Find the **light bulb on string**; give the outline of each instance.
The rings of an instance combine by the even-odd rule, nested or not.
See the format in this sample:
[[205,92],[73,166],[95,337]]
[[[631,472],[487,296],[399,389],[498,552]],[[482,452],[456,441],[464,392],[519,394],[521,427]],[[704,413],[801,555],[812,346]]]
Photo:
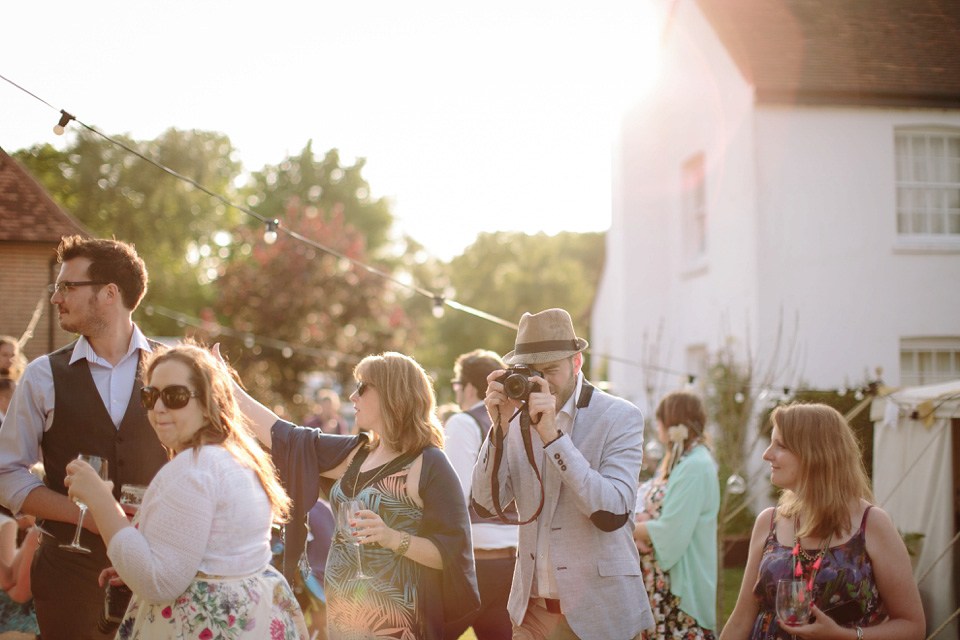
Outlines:
[[740,404],[744,403],[745,397],[743,393],[738,391],[734,395],[734,399],[735,403]]
[[644,455],[652,460],[661,460],[665,453],[663,444],[655,439],[648,442],[644,447]]
[[53,131],[56,135],[64,135],[66,125],[72,120],[75,119],[74,116],[68,113],[64,110],[61,110],[61,116],[58,124],[54,126]]
[[841,387],[837,389],[837,395],[841,397],[845,396],[846,395],[848,391],[846,387],[845,386],[841,386]]
[[445,310],[444,305],[445,305],[443,296],[437,295],[433,297],[432,315],[436,318],[443,318]]
[[281,353],[284,358],[288,359],[292,357],[293,355],[293,350],[290,346],[286,346],[282,349]]
[[857,389],[854,395],[855,400],[859,401],[863,400],[864,396],[863,390]]
[[248,334],[244,338],[244,346],[249,349],[253,347],[255,343],[255,339],[253,335]]
[[268,245],[272,245],[277,241],[278,235],[279,220],[274,219],[266,221],[266,227],[263,238],[265,243]]
[[740,474],[734,473],[729,476],[726,482],[727,492],[734,495],[742,495],[746,490],[746,483],[744,479]]

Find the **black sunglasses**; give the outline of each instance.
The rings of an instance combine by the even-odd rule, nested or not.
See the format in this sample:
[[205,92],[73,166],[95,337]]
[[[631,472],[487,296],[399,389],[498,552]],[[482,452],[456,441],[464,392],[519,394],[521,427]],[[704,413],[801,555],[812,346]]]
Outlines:
[[141,392],[141,403],[144,408],[148,410],[153,410],[158,398],[162,399],[164,406],[168,409],[179,409],[184,407],[188,404],[191,397],[199,397],[199,394],[183,385],[170,385],[161,390],[154,387],[148,386],[142,387]]
[[365,382],[360,381],[357,388],[357,393],[358,397],[362,397],[367,388],[375,387],[372,384]]

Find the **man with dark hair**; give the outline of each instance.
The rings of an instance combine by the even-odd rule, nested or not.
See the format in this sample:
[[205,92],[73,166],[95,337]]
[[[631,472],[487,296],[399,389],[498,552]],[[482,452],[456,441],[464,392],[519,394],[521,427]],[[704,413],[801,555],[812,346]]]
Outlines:
[[493,423],[473,471],[473,504],[480,515],[490,515],[499,507],[515,501],[521,523],[518,558],[508,606],[516,640],[566,640],[585,637],[594,640],[631,640],[654,624],[641,573],[639,557],[631,532],[643,446],[643,416],[634,405],[596,389],[582,376],[582,353],[588,342],[575,335],[570,314],[561,309],[551,309],[535,314],[525,313],[520,320],[515,349],[502,358],[507,365],[525,365],[528,369],[506,385],[501,379],[505,371],[491,372],[484,403]]
[[[61,328],[80,334],[79,340],[27,365],[0,431],[0,501],[14,512],[36,515],[46,532],[32,564],[31,581],[40,633],[45,640],[96,639],[113,637],[97,629],[98,618],[103,609],[104,589],[97,584],[101,570],[111,565],[92,518],[85,518],[81,544],[93,552],[79,555],[59,547],[71,540],[80,513],[63,486],[66,464],[82,452],[105,458],[116,498],[123,483],[147,485],[168,457],[148,422],[139,400],[142,384],[138,377],[141,352],[152,352],[152,346],[131,319],[147,288],[147,268],[132,246],[123,242],[74,236],[62,239],[56,253],[61,266],[56,284],[50,286]],[[28,469],[42,457],[47,475],[42,483]]]
[[[472,507],[470,511],[474,553],[482,608],[473,617],[443,631],[445,640],[456,640],[471,625],[478,640],[510,640],[513,628],[506,608],[515,564],[518,534],[516,526],[503,524],[498,518],[481,518]],[[459,477],[467,504],[470,505],[471,475],[481,446],[492,424],[482,401],[487,387],[487,376],[492,372],[503,368],[503,363],[496,353],[479,349],[461,355],[455,363],[453,384],[458,404],[462,412],[452,416],[445,424],[446,434],[444,450]]]

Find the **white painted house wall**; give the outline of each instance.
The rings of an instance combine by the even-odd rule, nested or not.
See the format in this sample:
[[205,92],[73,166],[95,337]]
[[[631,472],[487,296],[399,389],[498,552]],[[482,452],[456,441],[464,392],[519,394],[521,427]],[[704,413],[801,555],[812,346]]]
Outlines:
[[[775,335],[781,323],[788,342],[795,342],[797,356],[775,385],[826,388],[863,383],[880,366],[885,383],[898,385],[900,337],[960,336],[960,238],[934,248],[910,249],[897,237],[894,132],[898,126],[960,126],[960,111],[876,108],[756,106],[747,83],[694,3],[680,3],[664,57],[663,77],[656,96],[625,117],[621,145],[614,157],[613,213],[606,269],[593,314],[592,350],[680,372],[699,373],[687,359],[687,350],[702,345],[712,354],[732,338],[743,356],[748,342],[755,361],[785,363],[784,351],[774,354]],[[698,151],[706,156],[707,250],[703,260],[691,264],[683,260],[680,180],[683,163]],[[605,371],[614,391],[645,408],[668,390],[682,385],[682,376],[662,373],[645,379],[639,366],[611,361]],[[663,331],[658,359],[644,352],[644,333],[652,343],[662,321]]]
[[[592,350],[636,362],[649,360],[657,366],[686,372],[686,349],[698,345],[711,346],[723,339],[718,314],[722,311],[736,327],[756,326],[757,271],[753,110],[753,92],[694,3],[679,3],[674,25],[683,32],[669,41],[676,43],[664,52],[661,79],[654,96],[625,117],[620,148],[615,152],[612,225],[607,239],[607,264],[592,318]],[[708,242],[705,260],[690,262],[683,257],[680,190],[683,163],[701,151],[707,162]],[[645,408],[647,384],[654,384],[653,397],[680,383],[676,375],[644,380],[640,367],[610,360],[606,372],[614,391]],[[663,327],[659,357],[647,358],[643,347],[655,342],[662,321]]]

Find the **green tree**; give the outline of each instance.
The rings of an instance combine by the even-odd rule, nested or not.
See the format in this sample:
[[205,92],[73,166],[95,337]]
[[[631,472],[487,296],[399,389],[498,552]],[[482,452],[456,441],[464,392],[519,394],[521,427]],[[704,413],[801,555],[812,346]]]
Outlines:
[[[404,308],[407,292],[389,280],[341,258],[280,233],[275,245],[264,244],[262,225],[252,224],[241,227],[235,232],[236,248],[221,276],[214,282],[219,295],[213,310],[234,330],[298,345],[287,350],[233,340],[225,340],[226,350],[248,388],[262,401],[272,405],[285,415],[299,420],[304,410],[299,401],[305,373],[320,371],[330,374],[345,386],[351,385],[353,367],[366,355],[391,350],[410,353],[417,335]],[[298,194],[291,194],[283,211],[257,209],[258,213],[282,219],[282,226],[362,264],[374,262],[367,249],[370,232],[350,220],[369,223],[371,218],[357,214],[368,206],[354,197],[358,190],[369,188],[356,169],[354,176],[356,187],[344,201],[319,197],[302,201]],[[330,178],[348,173],[338,169],[335,152],[326,155],[323,171],[313,175],[320,183],[299,185],[297,191],[325,193]],[[289,184],[294,163],[287,161],[257,174],[262,177],[273,175],[272,184]],[[392,274],[393,265],[379,261],[371,266]],[[389,225],[381,231],[385,238]],[[262,204],[273,206],[269,199]]]
[[369,185],[361,175],[366,159],[360,158],[351,166],[341,166],[337,149],[329,150],[322,160],[317,161],[312,150],[312,142],[308,142],[299,155],[288,157],[278,165],[267,165],[261,170],[253,173],[243,191],[247,203],[258,213],[269,219],[278,219],[283,225],[286,221],[287,209],[291,202],[297,202],[326,218],[343,213],[345,222],[364,233],[367,253],[374,255],[386,244],[393,220],[387,201],[382,198],[372,198]]
[[[229,241],[223,232],[235,225],[241,214],[203,192],[99,136],[86,130],[80,132],[66,150],[60,151],[45,143],[13,154],[65,210],[97,237],[112,237],[135,244],[151,275],[147,303],[158,304],[191,314],[211,302],[214,292],[205,285],[217,277],[223,258],[229,254]],[[152,141],[137,141],[125,136],[115,136],[122,143],[229,199],[235,196],[232,186],[242,167],[228,138],[219,132],[184,131],[171,128]],[[138,318],[148,332],[158,334],[180,334],[175,321],[156,315]]]
[[[551,236],[542,233],[531,235],[515,232],[480,233],[475,242],[450,262],[448,269],[448,294],[457,301],[497,316],[512,323],[517,323],[524,312],[534,313],[552,307],[565,308],[571,315],[578,335],[589,336],[590,313],[604,262],[604,235],[600,233],[582,233],[564,232]],[[441,372],[445,382],[452,373],[453,360],[460,354],[476,348],[490,349],[502,354],[512,350],[516,334],[514,330],[468,314],[448,309],[443,319],[436,323],[436,335],[427,339],[435,347],[423,356],[425,361]]]

